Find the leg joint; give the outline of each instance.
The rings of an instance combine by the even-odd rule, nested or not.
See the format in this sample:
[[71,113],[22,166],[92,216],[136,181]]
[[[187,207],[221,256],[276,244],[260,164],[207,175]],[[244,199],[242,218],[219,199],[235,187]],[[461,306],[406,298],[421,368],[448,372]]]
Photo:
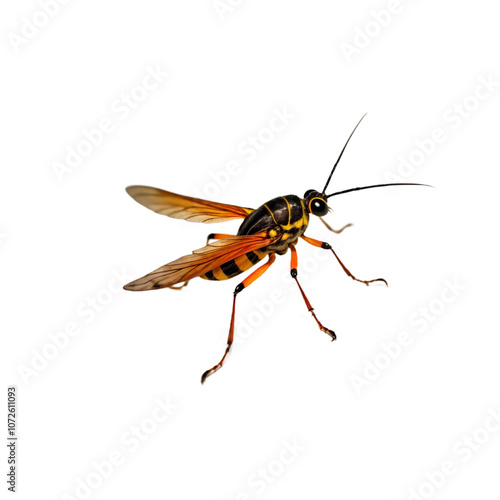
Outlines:
[[245,287],[243,283],[241,283],[237,285],[234,291],[234,295],[235,295],[241,292]]
[[322,242],[321,248],[324,249],[331,249],[331,245],[330,244],[326,242]]
[[290,273],[292,278],[296,278],[298,274],[298,272],[296,268],[292,268],[294,269],[291,269]]

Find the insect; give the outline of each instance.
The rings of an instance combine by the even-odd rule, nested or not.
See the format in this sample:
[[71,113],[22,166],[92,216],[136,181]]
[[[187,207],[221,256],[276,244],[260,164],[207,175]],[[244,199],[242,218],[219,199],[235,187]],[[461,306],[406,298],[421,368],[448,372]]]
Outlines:
[[413,183],[390,183],[357,187],[335,192],[327,195],[326,191],[335,170],[352,136],[364,117],[363,116],[352,131],[339,155],[321,192],[311,189],[307,190],[302,198],[295,195],[288,195],[275,198],[254,209],[220,203],[184,196],[152,187],[132,186],[126,188],[127,193],[137,202],[159,214],[192,222],[215,223],[238,219],[244,219],[236,235],[213,233],[208,235],[206,246],[165,265],[146,275],[125,285],[125,290],[140,291],[167,288],[182,288],[195,277],[216,281],[230,279],[246,271],[267,257],[267,261],[239,283],[234,290],[231,318],[226,348],[221,360],[214,366],[202,374],[201,383],[222,367],[230,351],[234,336],[236,297],[261,276],[275,262],[276,254],[283,255],[291,251],[290,274],[297,284],[304,301],[321,331],[329,335],[333,342],[336,338],[336,334],[320,322],[298,280],[296,244],[300,238],[311,245],[330,251],[348,276],[365,285],[376,282],[388,283],[382,278],[363,280],[356,278],[345,266],[329,243],[305,236],[311,214],[318,217],[330,231],[340,234],[349,224],[338,230],[331,228],[322,218],[329,212],[328,201],[332,197],[360,190],[399,185],[426,185]]

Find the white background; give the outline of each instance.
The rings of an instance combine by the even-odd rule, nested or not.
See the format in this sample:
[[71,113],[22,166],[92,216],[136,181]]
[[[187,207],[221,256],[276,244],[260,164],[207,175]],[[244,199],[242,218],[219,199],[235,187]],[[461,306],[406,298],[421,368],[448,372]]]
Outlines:
[[[302,2],[247,0],[219,12],[209,0],[185,2],[72,1],[53,9],[49,20],[36,1],[23,0],[2,6],[0,243],[2,324],[2,388],[18,386],[18,499],[98,498],[314,499],[499,498],[500,432],[491,415],[499,412],[497,217],[499,104],[498,17],[491,2],[414,1]],[[208,232],[237,232],[238,222],[206,226],[162,217],[136,204],[123,190],[129,184],[146,184],[188,195],[211,192],[217,201],[255,207],[276,196],[322,188],[335,159],[354,125],[366,111],[368,115],[354,136],[331,182],[330,191],[387,181],[406,157],[415,162],[396,181],[431,183],[436,189],[408,187],[373,190],[331,198],[330,225],[355,224],[338,236],[312,220],[307,235],[330,242],[353,273],[363,279],[386,277],[390,288],[365,286],[348,279],[333,258],[301,242],[298,246],[301,282],[321,321],[339,335],[336,344],[318,330],[289,275],[289,255],[278,257],[274,266],[237,299],[237,342],[225,367],[201,386],[200,374],[219,360],[225,347],[233,290],[239,279],[218,283],[194,279],[184,291],[125,292],[113,275],[124,274],[127,282],[203,245]],[[105,118],[113,127],[77,166],[57,175],[54,168]],[[276,110],[284,110],[294,118],[255,155],[242,153],[249,136],[263,136]],[[153,90],[138,90],[149,69],[167,73]],[[156,399],[170,400],[171,416],[164,420]],[[119,101],[131,93],[141,101],[126,109]],[[220,174],[230,161],[237,162],[236,174]],[[435,129],[442,129],[441,143],[429,145]],[[79,335],[65,338],[67,325],[76,324]],[[428,144],[428,155],[419,154],[415,140]],[[6,472],[7,448],[2,447],[2,471]],[[142,426],[140,443],[131,433]],[[32,19],[46,26],[27,28]],[[110,456],[122,459],[110,469]],[[357,51],[346,57],[347,43]],[[94,297],[99,311],[89,312]],[[392,359],[382,347],[392,346]],[[404,347],[394,344],[403,335]]]

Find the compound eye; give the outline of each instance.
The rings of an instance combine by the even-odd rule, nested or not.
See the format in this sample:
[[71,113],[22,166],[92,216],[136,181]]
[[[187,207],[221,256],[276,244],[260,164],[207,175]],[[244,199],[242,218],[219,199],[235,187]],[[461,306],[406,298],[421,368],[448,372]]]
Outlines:
[[326,202],[322,199],[320,198],[314,198],[310,201],[309,206],[309,208],[310,212],[317,216],[321,217],[327,214],[328,212],[328,206]]

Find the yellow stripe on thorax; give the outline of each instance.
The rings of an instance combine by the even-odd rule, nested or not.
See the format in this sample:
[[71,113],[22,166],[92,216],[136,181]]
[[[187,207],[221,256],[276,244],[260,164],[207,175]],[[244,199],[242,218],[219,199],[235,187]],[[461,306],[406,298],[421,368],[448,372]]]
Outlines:
[[304,226],[308,224],[308,218],[306,214],[304,205],[302,200],[300,200],[302,209],[302,217],[297,221],[293,223],[290,223],[291,211],[287,200],[284,198],[287,202],[289,209],[289,223],[286,225],[281,225],[281,227],[285,232],[282,236],[280,240],[285,240],[291,235],[286,231],[290,231],[292,229],[299,229]]
[[288,225],[290,225],[291,213],[291,209],[290,205],[288,201],[285,197],[282,197],[285,201],[287,205],[288,211]]
[[275,224],[278,224],[271,209],[269,209],[269,208],[266,204],[264,205],[271,215],[272,218]]
[[303,215],[303,217],[294,223],[286,225],[281,225],[281,228],[286,231],[288,231],[294,228],[300,228],[305,225],[307,224],[307,220]]

